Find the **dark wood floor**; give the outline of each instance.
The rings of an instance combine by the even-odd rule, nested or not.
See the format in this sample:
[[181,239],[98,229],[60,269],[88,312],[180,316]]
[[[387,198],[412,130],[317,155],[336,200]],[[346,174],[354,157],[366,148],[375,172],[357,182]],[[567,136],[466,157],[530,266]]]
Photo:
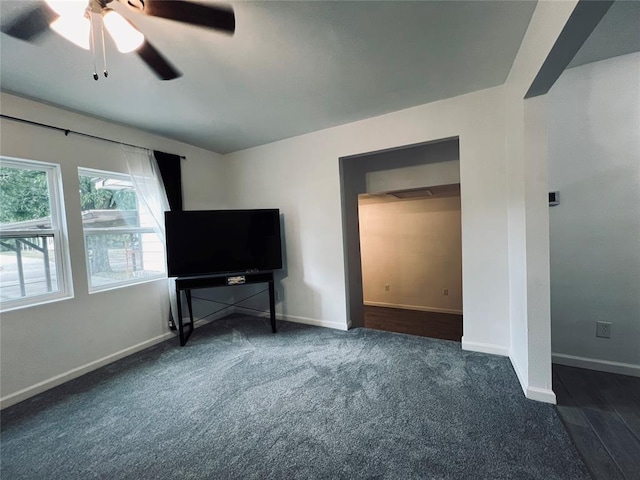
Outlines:
[[462,315],[429,312],[364,305],[364,323],[366,328],[378,329],[388,331],[457,341],[461,341],[462,333]]
[[557,406],[560,416],[595,480],[640,479],[640,378],[558,365],[553,364],[553,389],[557,397]]

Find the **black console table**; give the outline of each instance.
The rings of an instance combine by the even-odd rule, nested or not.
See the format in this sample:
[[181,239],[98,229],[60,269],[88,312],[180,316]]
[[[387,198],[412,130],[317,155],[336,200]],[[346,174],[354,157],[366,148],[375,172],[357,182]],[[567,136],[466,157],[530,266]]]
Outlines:
[[[177,300],[178,327],[180,340],[180,345],[184,346],[194,330],[194,320],[193,316],[191,290],[195,289],[242,285],[260,283],[268,283],[269,297],[270,316],[272,332],[276,334],[275,299],[275,293],[273,272],[257,272],[253,273],[241,273],[211,276],[199,276],[177,277],[175,281]],[[181,292],[185,292],[189,314],[190,322],[188,332],[185,332],[182,316]]]

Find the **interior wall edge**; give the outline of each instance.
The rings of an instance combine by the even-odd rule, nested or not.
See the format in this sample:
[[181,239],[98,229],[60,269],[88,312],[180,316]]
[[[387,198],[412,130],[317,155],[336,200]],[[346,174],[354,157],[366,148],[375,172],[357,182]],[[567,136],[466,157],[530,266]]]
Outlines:
[[513,350],[511,350],[508,355],[512,366],[525,397],[527,396],[527,392],[529,387],[528,382],[528,378],[524,376],[523,372],[519,369],[518,364],[517,358],[516,358]]
[[525,377],[518,366],[518,362],[514,360],[513,351],[509,356],[510,361],[524,394],[527,399],[555,405],[557,402],[556,396],[552,389],[550,388],[531,385],[529,376]]

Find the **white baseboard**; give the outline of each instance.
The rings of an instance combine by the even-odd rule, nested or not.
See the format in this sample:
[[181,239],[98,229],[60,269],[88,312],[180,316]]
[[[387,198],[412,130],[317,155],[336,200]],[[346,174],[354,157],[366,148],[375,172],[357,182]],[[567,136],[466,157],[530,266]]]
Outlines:
[[447,309],[435,307],[428,307],[411,305],[397,304],[378,302],[364,301],[363,304],[367,306],[376,306],[381,307],[403,309],[407,310],[422,311],[438,313],[443,313],[461,315],[463,314],[463,310]]
[[[171,331],[137,344],[70,370],[0,398],[0,409],[6,408],[85,374],[152,346],[175,337],[178,331]],[[347,330],[347,325],[336,322],[331,322],[303,317],[277,315],[277,319],[300,323],[342,330]],[[195,329],[233,313],[234,309],[231,308],[215,315],[201,319],[195,319]],[[239,307],[235,307],[235,311],[258,316],[270,316],[267,312],[261,313]]]
[[3,409],[50,389],[97,369],[137,352],[145,349],[174,337],[174,333],[169,332],[116,352],[112,354],[59,374],[13,393],[0,398],[0,409]]
[[281,315],[277,315],[277,318],[282,320],[289,321],[294,323],[298,323],[322,327],[335,329],[345,331],[350,327],[346,323],[334,322],[324,320],[314,319],[306,317],[289,315],[285,316]]
[[[234,312],[233,306],[228,309],[226,309],[215,314],[207,316],[203,318],[194,318],[195,328],[197,328],[206,325],[221,318],[223,318],[229,315]],[[183,318],[183,325],[188,324],[189,320],[188,316]]]
[[499,345],[482,343],[478,342],[474,342],[466,341],[463,335],[461,342],[463,351],[464,350],[472,351],[491,354],[503,356],[509,356],[509,352],[508,348]]
[[637,377],[640,377],[640,365],[611,361],[590,358],[556,353],[552,353],[552,362],[557,364],[594,370]]
[[535,387],[528,386],[525,391],[525,395],[528,399],[551,404],[555,405],[557,402],[555,393],[550,389],[546,389]]
[[530,386],[528,382],[528,378],[525,378],[521,371],[519,369],[516,362],[514,362],[513,357],[509,355],[510,360],[524,394],[526,398],[537,401],[553,404],[557,404],[555,393],[550,389]]
[[[306,317],[290,315],[284,315],[277,313],[275,317],[279,320],[288,321],[294,323],[298,323],[346,331],[350,327],[346,324],[337,322],[332,322],[324,320],[314,319]],[[246,308],[235,306],[235,312],[260,317],[269,317],[269,312],[259,312]]]
[[[63,373],[42,381],[13,393],[0,398],[0,409],[3,409],[76,378],[130,355],[177,336],[178,331],[171,331],[161,335],[137,344]],[[195,328],[198,328],[226,315],[226,313],[221,313],[201,320],[195,318]],[[183,320],[188,322],[188,317]]]

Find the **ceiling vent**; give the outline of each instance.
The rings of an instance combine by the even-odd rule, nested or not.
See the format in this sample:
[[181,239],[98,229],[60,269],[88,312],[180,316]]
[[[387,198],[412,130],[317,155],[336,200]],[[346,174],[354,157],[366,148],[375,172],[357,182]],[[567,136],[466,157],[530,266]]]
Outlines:
[[418,189],[414,189],[399,191],[391,192],[387,194],[397,198],[403,199],[412,198],[424,198],[433,196],[433,191],[428,188],[420,188]]
[[386,192],[387,195],[400,199],[412,199],[444,197],[459,196],[460,194],[460,184],[448,184],[446,185],[440,185],[403,190]]

